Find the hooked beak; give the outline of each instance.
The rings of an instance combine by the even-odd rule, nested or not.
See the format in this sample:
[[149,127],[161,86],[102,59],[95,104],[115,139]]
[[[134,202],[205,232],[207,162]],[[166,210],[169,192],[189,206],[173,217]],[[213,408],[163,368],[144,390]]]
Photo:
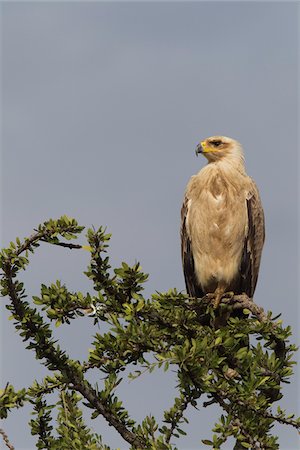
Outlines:
[[203,153],[204,150],[201,144],[202,143],[199,143],[196,148],[195,153],[197,157],[198,155],[199,154]]

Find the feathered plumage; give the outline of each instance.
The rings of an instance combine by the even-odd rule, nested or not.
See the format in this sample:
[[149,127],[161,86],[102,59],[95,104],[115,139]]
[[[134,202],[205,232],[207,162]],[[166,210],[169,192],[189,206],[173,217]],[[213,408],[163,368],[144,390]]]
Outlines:
[[183,267],[187,291],[190,296],[201,297],[207,293],[216,293],[217,303],[225,292],[232,291],[236,294],[246,293],[249,297],[253,297],[257,281],[264,238],[264,215],[258,191],[255,182],[246,174],[243,153],[241,146],[237,141],[223,136],[214,136],[203,141],[198,145],[196,153],[202,153],[208,158],[208,164],[194,176],[190,180],[187,186],[181,213],[181,242]]

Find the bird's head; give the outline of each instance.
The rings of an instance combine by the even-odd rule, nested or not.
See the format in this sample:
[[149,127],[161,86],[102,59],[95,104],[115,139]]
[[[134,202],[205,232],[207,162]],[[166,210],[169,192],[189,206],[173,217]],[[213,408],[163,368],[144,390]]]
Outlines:
[[209,162],[213,162],[225,158],[229,157],[236,158],[234,157],[242,158],[243,156],[242,148],[239,142],[231,138],[223,136],[214,136],[206,139],[202,141],[197,145],[196,150],[197,157],[199,153],[203,154],[208,160]]

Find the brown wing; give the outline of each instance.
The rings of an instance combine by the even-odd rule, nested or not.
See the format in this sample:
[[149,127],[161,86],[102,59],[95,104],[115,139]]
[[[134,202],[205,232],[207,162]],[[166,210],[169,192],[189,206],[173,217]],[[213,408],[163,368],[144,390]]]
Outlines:
[[188,198],[185,196],[181,211],[181,252],[183,268],[186,287],[187,293],[192,297],[202,298],[205,295],[200,284],[196,278],[194,266],[194,262],[192,250],[191,241],[189,237],[186,225],[186,221],[188,212]]
[[240,271],[240,283],[239,290],[241,293],[245,292],[248,296],[252,298],[256,287],[262,251],[265,238],[265,233],[264,214],[258,190],[253,180],[252,181],[251,189],[247,197],[246,202],[248,218],[248,229],[244,244],[244,248],[242,256]]

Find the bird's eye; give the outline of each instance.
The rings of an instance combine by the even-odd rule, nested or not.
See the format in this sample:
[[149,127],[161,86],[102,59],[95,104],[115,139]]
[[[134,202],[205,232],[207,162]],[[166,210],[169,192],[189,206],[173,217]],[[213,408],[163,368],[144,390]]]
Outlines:
[[220,146],[222,142],[223,141],[217,140],[216,141],[212,141],[212,144],[216,147]]

